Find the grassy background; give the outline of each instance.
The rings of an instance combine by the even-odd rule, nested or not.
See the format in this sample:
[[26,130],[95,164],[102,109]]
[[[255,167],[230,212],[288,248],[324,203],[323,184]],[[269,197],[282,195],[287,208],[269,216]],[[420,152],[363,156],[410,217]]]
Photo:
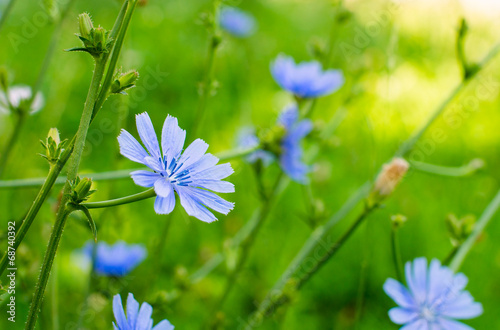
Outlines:
[[[310,49],[313,44],[333,45],[330,66],[343,69],[348,83],[339,92],[319,100],[313,118],[319,124],[327,122],[349,97],[345,119],[316,162],[316,170],[311,175],[314,195],[323,202],[326,215],[335,212],[358,186],[368,180],[462,79],[455,55],[455,37],[460,17],[467,17],[470,29],[465,49],[471,60],[479,60],[499,38],[500,13],[461,2],[402,1],[395,4],[384,1],[346,1],[344,6],[352,15],[343,25],[335,22],[336,5],[326,0],[241,1],[239,6],[256,17],[259,28],[254,36],[241,40],[225,34],[214,69],[219,86],[217,94],[209,99],[206,119],[199,136],[209,143],[211,153],[232,149],[239,127],[252,124],[263,128],[273,125],[281,108],[292,99],[279,89],[269,73],[269,63],[280,53],[290,54],[298,61],[313,59]],[[451,248],[444,221],[447,213],[480,215],[499,187],[500,114],[498,110],[499,64],[497,59],[458,97],[441,118],[434,123],[417,146],[413,158],[440,165],[459,166],[477,157],[486,160],[486,170],[467,178],[447,178],[412,171],[383,209],[373,214],[340,251],[296,296],[292,305],[263,324],[262,329],[396,329],[387,316],[387,310],[395,305],[382,291],[383,281],[394,274],[390,251],[390,216],[402,212],[409,220],[401,230],[401,254],[405,261],[421,256],[444,259]],[[179,283],[213,255],[224,250],[225,243],[249,220],[259,201],[252,169],[240,160],[231,161],[236,173],[229,178],[236,186],[236,192],[226,197],[237,204],[234,211],[209,225],[188,216],[180,206],[169,216],[155,216],[151,200],[93,213],[99,226],[99,239],[110,243],[120,239],[148,247],[149,257],[129,275],[120,280],[100,279],[98,290],[90,296],[91,307],[83,317],[87,329],[111,329],[111,295],[133,292],[137,300],[153,304],[155,323],[166,317],[179,329],[198,329],[210,316],[211,307],[226,283],[224,266],[191,288],[181,289]],[[168,113],[179,118],[180,127],[190,129],[198,102],[197,85],[202,79],[207,49],[207,31],[199,22],[199,15],[210,9],[210,1],[154,0],[136,10],[121,58],[122,70],[138,69],[142,77],[129,97],[113,96],[106,104],[90,130],[81,172],[97,172],[137,167],[118,153],[117,134],[124,127],[135,135],[134,114],[148,111],[158,131]],[[88,11],[96,23],[110,29],[120,6],[117,0],[77,1],[63,29],[62,36],[42,89],[47,101],[44,110],[29,119],[11,157],[4,179],[39,177],[46,175],[47,163],[37,155],[41,150],[38,140],[44,138],[50,127],[57,127],[65,139],[76,131],[91,75],[93,61],[83,53],[66,53],[61,50],[77,46],[77,13]],[[302,186],[292,183],[274,207],[224,308],[226,329],[240,327],[272,286],[312,231],[305,221],[307,204]],[[82,310],[89,274],[79,266],[75,252],[92,236],[81,219],[73,216],[66,226],[39,323],[39,329],[54,329],[57,325],[51,313],[58,312],[59,329],[74,329]],[[19,0],[0,37],[0,62],[10,69],[15,83],[33,84],[53,30],[52,24],[42,24],[29,31],[41,11],[38,1]],[[496,216],[461,268],[469,278],[468,290],[484,307],[484,315],[467,323],[478,329],[500,329],[496,312],[500,307],[500,253],[498,239],[500,225]],[[54,190],[18,252],[17,324],[7,323],[7,314],[0,315],[0,329],[22,329],[53,221],[58,189]],[[38,189],[0,190],[0,223],[23,218]],[[96,183],[95,201],[142,191],[130,179]],[[0,145],[11,135],[12,120],[3,114],[0,118]],[[155,248],[167,221],[170,226],[163,251],[156,255]],[[332,240],[342,234],[355,212],[332,231]],[[356,306],[361,282],[364,308],[356,321]],[[439,143],[432,137],[443,132],[444,138]],[[271,178],[276,172],[276,164],[268,169]],[[146,86],[157,77],[159,83]]]

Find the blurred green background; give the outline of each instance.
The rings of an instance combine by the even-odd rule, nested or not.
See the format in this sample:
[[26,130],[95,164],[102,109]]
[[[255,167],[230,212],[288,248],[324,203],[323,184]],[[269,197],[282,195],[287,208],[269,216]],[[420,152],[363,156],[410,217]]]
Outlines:
[[[345,106],[346,116],[315,163],[311,182],[314,196],[321,201],[326,215],[331,215],[383,164],[462,79],[455,53],[455,40],[460,18],[465,17],[470,27],[465,50],[472,62],[481,59],[500,37],[500,8],[491,1],[346,1],[342,4],[324,0],[257,0],[230,2],[253,15],[259,24],[255,35],[241,40],[224,33],[214,70],[218,86],[216,94],[209,98],[205,120],[199,135],[210,145],[209,152],[215,153],[234,148],[238,130],[243,126],[272,127],[281,108],[293,99],[279,88],[270,75],[269,64],[280,52],[292,56],[298,61],[314,59],[318,49],[332,49],[329,66],[342,69],[348,82],[339,92],[318,100],[313,118],[319,127]],[[413,159],[446,166],[460,166],[477,157],[485,160],[486,169],[470,177],[450,178],[412,171],[382,209],[374,213],[326,266],[299,292],[289,308],[281,310],[263,324],[261,329],[397,329],[386,314],[395,305],[384,293],[381,286],[387,277],[395,277],[390,248],[391,215],[401,213],[409,218],[400,232],[402,258],[406,261],[419,256],[443,259],[452,249],[445,225],[446,214],[479,216],[499,188],[500,113],[498,109],[499,60],[494,60],[455,100],[442,117],[433,124],[418,145]],[[138,302],[147,301],[153,305],[155,323],[166,317],[179,329],[198,329],[211,315],[211,307],[223,290],[226,279],[223,265],[194,286],[182,288],[183,279],[224,248],[228,241],[249,219],[260,201],[251,167],[240,160],[232,160],[236,193],[224,196],[237,204],[234,211],[210,225],[189,217],[179,205],[170,216],[155,215],[152,200],[93,212],[99,227],[99,239],[111,243],[119,239],[147,246],[150,256],[129,275],[119,280],[99,279],[99,290],[91,295],[83,323],[87,329],[110,329],[112,320],[111,296],[133,292]],[[81,166],[82,174],[138,167],[118,153],[117,134],[122,127],[136,135],[133,115],[147,110],[159,132],[167,113],[178,118],[182,129],[192,126],[199,98],[197,88],[203,77],[209,36],[199,17],[210,9],[211,1],[151,0],[135,11],[120,61],[123,70],[137,69],[142,77],[127,97],[111,96],[90,129],[85,156]],[[84,53],[66,53],[61,50],[79,46],[77,14],[89,11],[96,24],[111,28],[121,3],[111,0],[76,1],[61,31],[61,38],[42,89],[47,102],[43,110],[28,119],[2,179],[43,177],[48,169],[39,144],[51,127],[57,127],[64,139],[75,133],[92,72],[92,59]],[[243,325],[313,230],[307,223],[307,200],[302,186],[293,182],[279,199],[264,226],[224,308],[224,328],[237,329]],[[89,273],[78,265],[75,252],[92,237],[83,219],[72,216],[66,227],[38,324],[40,329],[76,329],[86,291]],[[18,0],[0,36],[0,63],[8,68],[14,83],[33,85],[54,28],[52,24],[42,24],[25,34],[42,9],[38,1]],[[484,315],[466,323],[478,329],[499,329],[500,287],[499,217],[495,217],[460,269],[469,277],[468,291],[484,306]],[[43,207],[17,255],[17,323],[10,324],[2,306],[0,329],[22,329],[53,222],[59,187]],[[21,219],[33,201],[38,189],[0,190],[0,218],[6,232],[6,222]],[[143,190],[128,179],[96,183],[95,201],[123,196]],[[0,114],[0,146],[11,133],[12,120]],[[154,251],[166,223],[170,223],[164,248],[159,254]],[[358,209],[332,231],[332,240],[341,235]],[[338,22],[339,9],[350,13],[345,21]],[[439,144],[432,136],[444,132]],[[275,174],[278,168],[274,164],[268,171]],[[5,236],[1,237],[2,251],[6,246]],[[361,295],[363,308],[358,308]]]

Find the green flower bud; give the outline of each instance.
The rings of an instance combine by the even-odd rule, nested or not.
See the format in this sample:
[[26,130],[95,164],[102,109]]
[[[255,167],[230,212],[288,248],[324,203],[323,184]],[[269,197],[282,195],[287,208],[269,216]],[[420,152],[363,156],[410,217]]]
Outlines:
[[94,27],[92,21],[90,17],[87,13],[83,13],[79,15],[79,24],[80,36],[88,40],[90,39],[92,30],[94,30]]
[[124,91],[135,86],[135,81],[139,78],[139,74],[137,71],[133,70],[126,73],[122,74],[112,83],[111,90],[112,93],[117,94],[122,93],[120,94],[125,94]]
[[55,128],[51,128],[48,134],[45,142],[41,141],[41,143],[45,150],[45,154],[39,154],[43,157],[48,160],[48,161],[52,166],[58,161],[63,150],[67,140],[60,141],[60,139],[58,130]]
[[87,200],[96,190],[91,190],[92,182],[91,178],[86,178],[80,179],[78,176],[76,179],[70,182],[71,191],[69,195],[72,202],[77,205]]
[[407,220],[406,216],[405,216],[401,214],[391,215],[391,220],[393,227],[394,228],[396,229],[401,227]]
[[446,224],[448,228],[448,234],[449,232],[451,242],[454,247],[458,246],[466,240],[472,232],[474,228],[476,220],[475,216],[469,215],[463,217],[459,219],[455,214],[449,214],[446,218]]
[[49,130],[48,137],[49,138],[51,138],[55,143],[57,147],[60,143],[61,143],[59,133],[57,129],[58,128],[52,128]]

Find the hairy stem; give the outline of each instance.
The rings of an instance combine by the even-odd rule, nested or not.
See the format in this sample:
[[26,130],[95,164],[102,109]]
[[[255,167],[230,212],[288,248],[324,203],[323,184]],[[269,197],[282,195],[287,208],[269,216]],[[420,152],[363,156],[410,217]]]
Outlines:
[[97,202],[93,202],[83,203],[81,205],[89,209],[100,208],[104,208],[116,206],[130,203],[157,196],[153,187],[149,189],[140,193],[124,197],[111,200]]

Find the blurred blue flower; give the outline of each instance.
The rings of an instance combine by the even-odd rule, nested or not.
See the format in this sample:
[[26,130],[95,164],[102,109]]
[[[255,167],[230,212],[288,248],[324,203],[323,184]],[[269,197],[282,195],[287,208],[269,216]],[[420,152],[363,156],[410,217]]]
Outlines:
[[292,93],[299,98],[314,98],[330,94],[338,90],[344,83],[344,79],[342,71],[332,69],[324,71],[320,63],[316,61],[306,62],[295,64],[293,58],[283,55],[279,55],[271,65],[271,72],[276,82],[284,89]]
[[153,328],[153,320],[151,317],[153,310],[152,306],[145,302],[140,307],[139,304],[134,298],[133,294],[129,292],[126,307],[126,316],[122,303],[120,294],[115,295],[113,298],[113,310],[116,322],[113,322],[113,326],[115,330],[173,330],[174,326],[167,320],[163,320],[155,326]]
[[302,139],[310,133],[313,127],[312,123],[309,119],[299,120],[299,112],[298,107],[294,104],[283,111],[278,119],[279,123],[284,126],[286,132],[281,142],[280,166],[287,175],[294,180],[301,183],[306,183],[307,179],[306,175],[310,170],[310,166],[303,163],[302,159],[303,153],[301,145]]
[[223,7],[220,12],[219,21],[221,27],[228,32],[233,35],[237,37],[247,37],[251,35],[255,31],[256,23],[254,18],[250,15],[236,8],[232,7]]
[[[256,136],[255,129],[247,127],[241,130],[238,136],[237,143],[240,148],[244,149],[248,149],[253,148],[258,146],[260,142],[258,137]],[[254,163],[261,160],[265,166],[269,165],[274,161],[275,157],[271,152],[259,149],[247,155],[245,159],[250,163]]]
[[178,125],[177,118],[168,115],[163,126],[161,138],[161,151],[152,122],[147,113],[136,115],[137,129],[140,137],[147,150],[127,131],[122,130],[118,138],[121,154],[133,161],[146,165],[155,172],[141,170],[132,172],[131,176],[136,184],[145,187],[153,187],[157,195],[154,206],[156,213],[161,214],[169,214],[175,207],[175,197],[174,190],[178,194],[181,204],[189,215],[193,216],[205,222],[212,222],[218,219],[206,207],[227,215],[234,205],[212,192],[227,193],[234,192],[234,184],[222,180],[234,172],[229,163],[217,164],[219,159],[211,154],[205,154],[209,145],[200,139],[196,139],[183,151],[186,134]]
[[[95,264],[95,270],[97,274],[109,276],[123,276],[128,274],[142,262],[147,257],[147,252],[144,246],[138,244],[136,245],[128,245],[122,241],[118,241],[113,245],[109,245],[104,242],[97,243],[96,258],[94,262]],[[94,242],[88,242],[83,249],[85,256],[91,260]]]
[[[4,92],[0,90],[0,112],[9,113],[11,112],[9,104],[13,107],[17,108],[21,106],[23,102],[26,102],[30,100],[32,96],[32,91],[31,87],[24,85],[16,85],[8,88],[8,95]],[[44,105],[44,96],[39,91],[34,98],[31,104],[29,111],[32,115],[33,114],[41,110]]]
[[463,291],[468,281],[467,277],[461,273],[455,274],[447,267],[441,265],[440,261],[436,259],[432,260],[428,269],[426,258],[418,258],[411,262],[407,262],[405,266],[406,280],[408,284],[408,288],[394,279],[387,279],[384,285],[384,291],[400,306],[390,309],[389,316],[394,323],[404,325],[401,329],[408,330],[432,330],[436,329],[451,330],[469,330],[474,329],[454,319],[468,319],[476,317],[484,313],[481,303],[474,302],[473,298],[468,291]]
[[[303,163],[302,159],[303,153],[301,145],[302,139],[309,134],[313,127],[312,123],[309,119],[299,120],[299,111],[297,105],[293,104],[285,109],[280,115],[278,119],[278,124],[284,127],[285,132],[280,142],[280,148],[279,161],[281,169],[292,179],[301,183],[306,183],[307,179],[306,175],[310,170],[310,166]],[[244,148],[249,148],[257,146],[260,142],[254,130],[249,129],[241,130],[238,140],[239,147]],[[260,159],[265,165],[269,165],[276,157],[269,151],[260,149],[252,153],[247,158],[248,162],[253,163]]]

